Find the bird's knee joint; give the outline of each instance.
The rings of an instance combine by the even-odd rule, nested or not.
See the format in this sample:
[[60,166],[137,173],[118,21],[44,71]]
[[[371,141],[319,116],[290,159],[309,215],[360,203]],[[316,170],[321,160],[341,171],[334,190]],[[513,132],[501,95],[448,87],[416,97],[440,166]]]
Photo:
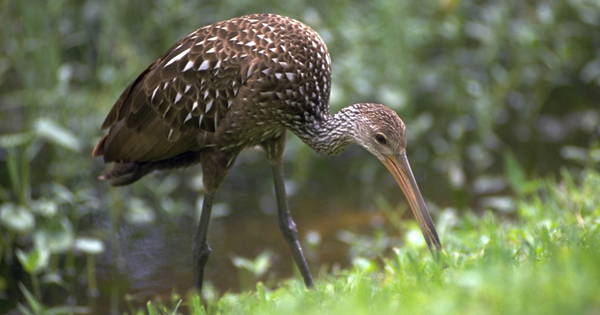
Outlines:
[[204,242],[205,243],[199,244],[194,243],[192,247],[193,252],[196,259],[207,259],[211,252],[211,248],[209,247],[208,243]]
[[297,230],[296,225],[292,220],[288,220],[287,223],[284,219],[284,221],[280,221],[280,229],[286,239],[293,240],[297,240],[298,234]]

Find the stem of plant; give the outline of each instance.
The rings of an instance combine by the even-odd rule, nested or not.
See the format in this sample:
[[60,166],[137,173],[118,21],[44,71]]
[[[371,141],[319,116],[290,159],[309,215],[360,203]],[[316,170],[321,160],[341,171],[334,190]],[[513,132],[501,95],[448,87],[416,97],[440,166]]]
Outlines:
[[42,297],[39,283],[38,276],[36,273],[32,273],[31,276],[31,280],[35,295],[37,300],[41,303],[42,299]]
[[97,287],[97,284],[95,272],[95,255],[91,254],[87,254],[87,260],[86,258],[88,285],[88,296],[90,299],[90,305],[93,310],[97,310],[97,304],[99,295],[99,291]]
[[87,257],[87,266],[88,288],[88,296],[92,298],[97,298],[99,294],[95,275],[95,256],[92,254],[88,254]]

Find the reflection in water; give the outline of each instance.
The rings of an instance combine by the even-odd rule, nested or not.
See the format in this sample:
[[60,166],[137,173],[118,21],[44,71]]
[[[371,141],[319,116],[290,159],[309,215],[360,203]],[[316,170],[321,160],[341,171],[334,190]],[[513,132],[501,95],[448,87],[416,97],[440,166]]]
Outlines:
[[[109,298],[111,290],[118,286],[119,296],[129,295],[134,305],[144,305],[148,299],[159,296],[167,300],[174,287],[181,295],[192,288],[192,239],[197,222],[191,215],[171,216],[165,215],[158,217],[153,223],[138,225],[122,222],[119,231],[118,246],[107,246],[107,251],[99,260],[98,274],[101,284],[101,299]],[[253,289],[254,283],[249,287],[240,287],[240,271],[232,264],[231,257],[238,256],[253,259],[266,249],[272,251],[271,264],[266,276],[260,278],[270,286],[275,286],[278,281],[292,276],[295,268],[289,249],[278,227],[277,217],[255,211],[248,213],[237,213],[212,219],[209,231],[209,241],[212,251],[206,270],[206,282],[212,284],[220,294],[229,291],[239,291],[243,289]],[[348,266],[349,262],[348,246],[338,239],[340,230],[361,231],[372,229],[374,225],[379,225],[384,221],[379,212],[365,213],[358,210],[338,209],[332,208],[333,204],[327,204],[328,212],[317,214],[298,210],[294,215],[309,265],[316,278],[323,267],[328,268],[335,264],[342,267]],[[310,245],[306,238],[307,234],[314,237],[316,233],[321,239],[317,247]],[[307,205],[307,209],[320,209],[317,207],[311,207]],[[108,302],[98,304],[108,306]]]

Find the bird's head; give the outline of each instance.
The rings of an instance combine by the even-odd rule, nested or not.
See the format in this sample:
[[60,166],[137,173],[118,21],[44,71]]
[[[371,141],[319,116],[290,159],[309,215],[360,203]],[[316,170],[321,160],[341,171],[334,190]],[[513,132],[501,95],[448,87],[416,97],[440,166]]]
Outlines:
[[365,103],[367,104],[357,104],[351,107],[356,110],[355,117],[355,128],[356,132],[354,136],[356,142],[383,162],[390,156],[394,156],[405,152],[406,148],[406,129],[405,125],[398,115],[394,111],[387,107],[379,104]]
[[433,248],[441,249],[439,238],[420,192],[406,156],[406,129],[405,125],[396,112],[385,106],[378,104],[366,103],[351,106],[354,117],[354,133],[353,137],[357,144],[362,146],[380,160],[390,172],[400,186],[406,197],[417,220],[429,247],[433,253]]

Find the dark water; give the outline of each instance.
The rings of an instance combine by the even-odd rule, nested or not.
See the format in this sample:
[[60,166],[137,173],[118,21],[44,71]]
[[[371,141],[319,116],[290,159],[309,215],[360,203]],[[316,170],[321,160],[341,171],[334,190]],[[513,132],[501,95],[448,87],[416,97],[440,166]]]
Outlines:
[[[100,262],[99,277],[106,279],[115,278],[115,273],[125,276],[129,282],[127,289],[131,294],[145,299],[158,292],[165,291],[170,292],[174,285],[180,290],[185,291],[191,286],[192,238],[197,223],[191,217],[183,216],[178,218],[158,220],[153,225],[122,227],[119,238],[119,248],[112,246]],[[212,251],[206,271],[206,281],[213,283],[219,292],[240,290],[238,270],[232,265],[231,258],[235,255],[250,258],[258,256],[263,250],[268,249],[274,253],[269,271],[279,278],[291,277],[293,264],[289,250],[279,230],[276,217],[243,214],[214,219],[211,223],[209,234],[209,241]],[[313,270],[318,270],[321,264],[336,262],[347,266],[348,260],[347,245],[337,239],[337,232],[343,229],[361,230],[373,228],[369,226],[382,220],[379,213],[366,214],[359,211],[348,211],[339,214],[319,217],[312,220],[307,216],[297,215],[296,222],[300,228],[300,237],[304,242],[307,232],[317,232],[322,240],[318,250],[305,249],[310,264]]]

